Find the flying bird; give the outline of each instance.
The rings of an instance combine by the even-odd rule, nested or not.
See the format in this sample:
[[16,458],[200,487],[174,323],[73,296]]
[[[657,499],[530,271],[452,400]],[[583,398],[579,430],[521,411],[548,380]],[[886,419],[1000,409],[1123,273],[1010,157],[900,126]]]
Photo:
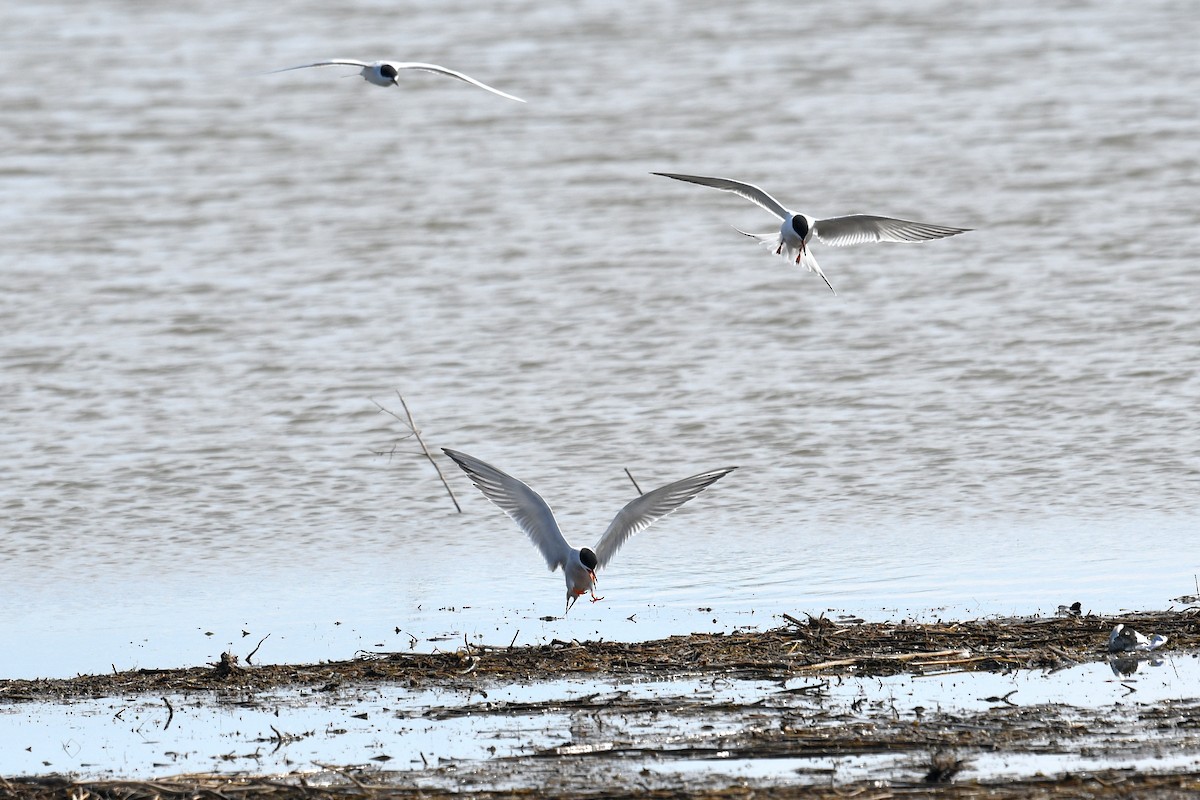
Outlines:
[[878,216],[859,214],[821,219],[787,209],[760,187],[730,179],[656,172],[652,174],[731,192],[752,202],[779,218],[782,222],[778,233],[755,234],[736,229],[740,233],[776,247],[774,252],[818,274],[836,296],[835,291],[810,251],[808,244],[814,235],[823,245],[842,246],[870,242],[916,242],[948,237],[972,230]]
[[270,71],[273,73],[314,67],[333,66],[350,66],[360,68],[360,75],[369,83],[383,87],[399,84],[399,73],[404,70],[420,70],[448,76],[473,85],[508,99],[524,103],[525,100],[497,89],[465,74],[445,67],[429,63],[384,61],[366,62],[349,59],[334,59],[289,67]]
[[511,517],[539,549],[551,571],[562,567],[566,584],[566,614],[580,596],[590,593],[593,603],[604,598],[595,595],[596,569],[607,565],[618,550],[629,538],[675,510],[736,468],[732,467],[703,473],[672,483],[642,495],[628,503],[614,518],[594,547],[572,547],[565,539],[548,504],[525,483],[490,465],[465,453],[443,447],[443,451],[462,468],[486,497]]

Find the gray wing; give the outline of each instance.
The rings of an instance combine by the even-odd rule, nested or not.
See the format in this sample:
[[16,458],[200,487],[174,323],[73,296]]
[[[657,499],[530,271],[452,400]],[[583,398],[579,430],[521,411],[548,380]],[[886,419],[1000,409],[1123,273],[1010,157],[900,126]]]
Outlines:
[[943,238],[969,231],[965,229],[870,215],[850,215],[818,220],[813,224],[813,233],[822,243],[833,246],[841,246],[880,241],[899,242],[916,242]]
[[512,518],[539,549],[552,571],[565,563],[571,552],[571,548],[563,536],[548,504],[535,492],[523,482],[476,458],[444,447],[442,451],[463,469],[485,496]]
[[757,186],[729,179],[666,173],[652,172],[652,174],[731,192],[752,202],[771,213],[781,220],[788,220],[794,215],[766,192]]
[[305,68],[337,65],[352,66],[360,68],[370,67],[372,64],[356,60],[342,59],[335,59],[294,66],[270,71],[268,74]]
[[451,77],[483,89],[508,99],[524,103],[525,100],[497,89],[467,75],[463,73],[434,64],[415,62],[386,62],[398,70],[409,69],[427,71]]
[[654,490],[639,497],[627,504],[614,518],[594,549],[600,566],[605,566],[622,545],[634,534],[643,530],[659,519],[669,514],[703,491],[720,478],[733,471],[737,467],[730,467],[693,476]]

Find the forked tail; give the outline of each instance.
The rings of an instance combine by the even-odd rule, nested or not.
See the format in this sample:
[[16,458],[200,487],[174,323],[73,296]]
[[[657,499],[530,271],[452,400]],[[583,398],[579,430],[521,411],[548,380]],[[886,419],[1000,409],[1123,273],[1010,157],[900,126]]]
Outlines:
[[797,253],[794,248],[789,248],[782,240],[781,235],[777,232],[759,234],[745,231],[734,227],[736,231],[761,243],[774,247],[776,252],[792,262],[797,263],[818,274],[836,297],[837,293],[832,286],[809,249],[805,246],[802,253]]

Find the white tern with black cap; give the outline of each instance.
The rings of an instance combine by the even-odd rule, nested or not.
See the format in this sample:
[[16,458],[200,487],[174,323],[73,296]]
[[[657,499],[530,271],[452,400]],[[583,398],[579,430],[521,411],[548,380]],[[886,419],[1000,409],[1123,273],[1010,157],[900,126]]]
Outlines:
[[916,242],[948,237],[971,230],[885,217],[859,214],[821,219],[787,209],[768,193],[754,185],[724,178],[655,172],[651,174],[731,192],[752,202],[778,217],[782,222],[778,233],[755,234],[737,229],[739,233],[775,246],[776,253],[818,274],[832,291],[836,293],[809,249],[808,244],[814,234],[821,243],[833,246],[843,246],[869,242]]
[[617,551],[631,536],[672,512],[736,468],[731,467],[698,474],[648,492],[631,501],[616,515],[594,548],[574,548],[566,541],[548,504],[525,483],[474,457],[443,447],[444,452],[464,470],[484,495],[512,518],[540,550],[550,570],[563,569],[566,586],[566,612],[581,595],[591,593],[593,603],[604,598],[595,596],[596,569],[607,565]]
[[349,59],[334,59],[289,67],[270,71],[274,73],[314,67],[333,66],[350,66],[360,68],[360,75],[371,84],[383,87],[398,86],[400,72],[406,70],[417,70],[431,72],[451,77],[483,89],[505,98],[524,103],[523,99],[499,90],[461,72],[430,63],[385,61],[367,62]]

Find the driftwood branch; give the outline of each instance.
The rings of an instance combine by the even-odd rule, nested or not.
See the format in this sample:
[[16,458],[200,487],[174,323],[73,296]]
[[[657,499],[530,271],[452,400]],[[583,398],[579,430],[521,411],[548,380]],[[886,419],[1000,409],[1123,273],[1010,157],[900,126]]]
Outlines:
[[635,488],[639,495],[644,494],[640,488],[640,487],[632,475],[628,468],[624,468],[625,473],[633,484]]
[[[397,389],[396,393],[402,405],[407,419],[402,418],[376,401],[372,400],[380,411],[388,414],[407,427],[420,445],[424,455],[433,466],[459,514],[463,513],[461,507],[454,493],[440,467],[424,442],[411,412],[405,400]],[[391,454],[396,450],[393,446]]]

